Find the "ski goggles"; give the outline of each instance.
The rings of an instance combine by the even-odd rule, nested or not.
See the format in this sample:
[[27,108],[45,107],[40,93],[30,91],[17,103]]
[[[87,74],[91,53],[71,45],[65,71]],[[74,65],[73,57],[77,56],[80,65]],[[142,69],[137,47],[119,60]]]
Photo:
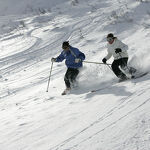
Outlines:
[[113,37],[107,37],[107,41],[109,42],[113,41]]

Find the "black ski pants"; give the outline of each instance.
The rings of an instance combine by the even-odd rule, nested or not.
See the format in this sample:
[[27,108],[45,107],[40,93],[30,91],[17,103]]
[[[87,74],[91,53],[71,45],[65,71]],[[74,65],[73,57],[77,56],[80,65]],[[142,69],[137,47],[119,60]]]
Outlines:
[[114,60],[111,66],[114,73],[117,77],[121,78],[126,76],[120,69],[119,67],[123,68],[127,66],[128,58],[121,58],[117,60]]
[[74,83],[76,80],[77,75],[79,74],[79,70],[75,68],[68,68],[65,75],[64,79],[66,87],[66,88],[70,88],[71,87],[71,83]]

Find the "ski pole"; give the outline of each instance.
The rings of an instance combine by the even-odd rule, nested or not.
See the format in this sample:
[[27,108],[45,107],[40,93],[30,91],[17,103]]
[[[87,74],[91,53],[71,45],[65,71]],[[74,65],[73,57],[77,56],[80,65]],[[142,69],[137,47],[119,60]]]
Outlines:
[[110,69],[111,70],[113,71],[110,65],[106,63],[106,64]]
[[50,71],[48,83],[46,92],[48,92],[50,82],[52,70],[53,64],[53,62],[52,62]]
[[109,65],[110,65],[112,64],[107,64],[106,62],[106,64],[97,62],[93,62],[87,61],[82,61],[85,63],[90,63],[99,64],[108,65],[110,67]]

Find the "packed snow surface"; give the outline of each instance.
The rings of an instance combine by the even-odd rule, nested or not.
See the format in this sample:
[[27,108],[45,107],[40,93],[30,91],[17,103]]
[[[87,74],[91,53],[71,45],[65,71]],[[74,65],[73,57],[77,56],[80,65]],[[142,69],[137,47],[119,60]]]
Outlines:
[[[64,75],[67,69],[64,63],[53,63],[49,87],[49,91],[46,93],[51,66],[51,58],[59,55],[62,50],[61,46],[63,41],[69,40],[71,45],[80,49],[86,56],[86,61],[95,62],[100,62],[107,55],[106,43],[106,37],[108,33],[112,33],[129,46],[129,64],[140,71],[145,72],[150,71],[150,1],[128,0],[91,0],[12,0],[1,1],[0,2],[0,149],[5,150],[150,150],[150,75],[148,74],[144,77],[119,83],[117,77],[113,74],[111,69],[106,65],[101,65],[90,63],[84,63],[84,67],[80,70],[80,74],[78,78],[79,87],[72,90],[69,95],[62,96],[61,93],[65,89],[64,80]],[[90,92],[95,89],[101,89],[93,93]],[[112,64],[113,57],[107,62]]]

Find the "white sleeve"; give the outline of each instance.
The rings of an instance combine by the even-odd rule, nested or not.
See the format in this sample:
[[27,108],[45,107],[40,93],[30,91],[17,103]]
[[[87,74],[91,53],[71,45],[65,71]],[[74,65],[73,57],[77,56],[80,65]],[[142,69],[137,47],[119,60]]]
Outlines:
[[106,57],[105,56],[106,60],[107,60],[111,58],[112,55],[113,54],[108,51],[110,50],[107,50],[108,53]]
[[123,51],[127,51],[128,50],[128,46],[119,40],[118,39],[119,45],[118,49],[119,48],[123,50]]

